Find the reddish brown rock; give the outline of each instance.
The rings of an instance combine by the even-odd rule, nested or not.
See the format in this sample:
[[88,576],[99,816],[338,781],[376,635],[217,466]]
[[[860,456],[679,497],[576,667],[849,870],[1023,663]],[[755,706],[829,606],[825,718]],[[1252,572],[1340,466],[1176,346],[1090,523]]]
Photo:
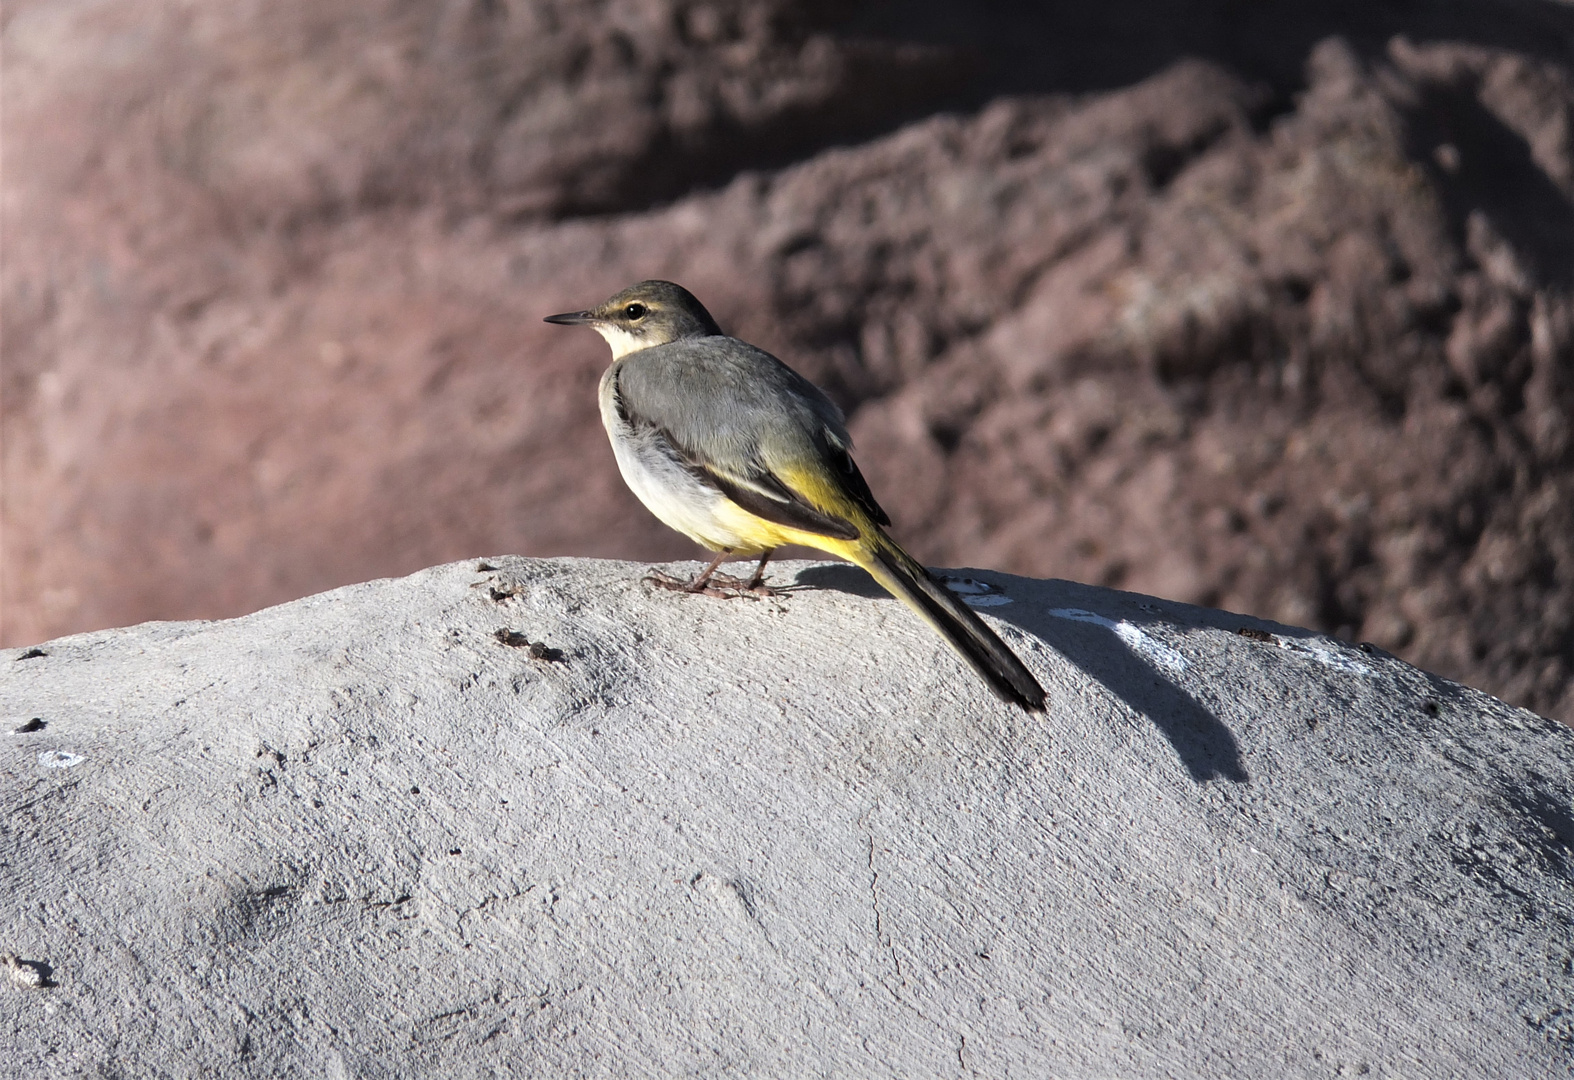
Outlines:
[[[1459,40],[1395,36],[1383,8],[1346,44],[1306,9],[1277,38],[1245,23],[1234,47],[1203,11],[1168,48],[1085,26],[1088,55],[1118,55],[1133,85],[1086,94],[995,92],[1056,89],[996,35],[955,51],[917,17],[908,42],[891,39],[892,4],[847,23],[811,5],[629,3],[424,8],[270,5],[266,31],[240,8],[14,6],[6,30],[4,639],[12,644],[137,619],[228,615],[337,584],[493,550],[666,558],[691,552],[622,490],[594,413],[603,344],[539,322],[644,276],[671,276],[691,286],[731,330],[774,350],[826,385],[850,410],[865,470],[919,556],[1078,578],[1244,610],[1361,638],[1555,716],[1574,717],[1574,462],[1569,426],[1574,410],[1574,155],[1569,62],[1536,49],[1537,10],[1475,33],[1458,8]],[[1098,83],[1057,38],[1064,87]],[[948,94],[969,107],[902,124]]]

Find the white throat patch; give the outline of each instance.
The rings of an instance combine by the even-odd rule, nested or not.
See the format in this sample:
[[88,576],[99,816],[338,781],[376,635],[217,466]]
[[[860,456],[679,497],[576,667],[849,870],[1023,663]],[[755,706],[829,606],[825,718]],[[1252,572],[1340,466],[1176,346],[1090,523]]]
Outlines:
[[650,343],[643,337],[632,333],[620,326],[602,323],[593,323],[593,327],[610,346],[614,360],[647,347]]

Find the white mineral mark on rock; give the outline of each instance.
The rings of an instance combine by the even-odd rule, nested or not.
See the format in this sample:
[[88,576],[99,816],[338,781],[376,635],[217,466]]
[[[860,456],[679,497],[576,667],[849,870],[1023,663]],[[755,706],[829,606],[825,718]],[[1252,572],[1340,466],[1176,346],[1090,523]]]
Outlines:
[[985,607],[1000,606],[1012,603],[1012,598],[1001,593],[997,586],[973,578],[941,575],[940,579],[948,589],[959,596],[972,607]]
[[43,752],[38,755],[38,761],[41,766],[47,768],[71,768],[85,761],[85,757],[71,752],[57,750]]
[[1157,666],[1176,672],[1184,671],[1188,665],[1183,655],[1173,648],[1159,641],[1129,621],[1112,619],[1084,609],[1068,608],[1057,608],[1050,611],[1051,615],[1060,618],[1099,625],[1109,629],[1135,652],[1144,657]]

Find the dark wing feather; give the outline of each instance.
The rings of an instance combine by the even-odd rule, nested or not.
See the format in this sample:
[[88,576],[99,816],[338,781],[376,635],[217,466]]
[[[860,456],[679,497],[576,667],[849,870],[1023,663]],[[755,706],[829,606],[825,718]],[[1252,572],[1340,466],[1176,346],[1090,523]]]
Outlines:
[[[615,377],[612,388],[614,404],[621,419],[630,426],[655,436],[670,455],[700,482],[714,488],[745,510],[765,520],[815,534],[845,540],[856,540],[860,534],[856,526],[844,519],[823,513],[808,503],[765,467],[757,465],[750,470],[747,483],[740,483],[705,460],[702,455],[682,445],[671,432],[630,408]],[[854,474],[866,493],[868,489],[852,465]],[[872,505],[872,496],[868,496],[868,503],[854,495],[861,505]],[[885,523],[883,513],[878,516]]]
[[800,498],[768,471],[751,477],[755,485],[773,490],[769,496],[754,488],[740,485],[712,470],[703,468],[704,478],[743,509],[763,519],[811,533],[844,540],[856,540],[861,535],[856,526],[846,520],[822,513]]
[[852,521],[810,503],[771,469],[772,460],[817,458],[844,495],[878,524],[890,524],[849,454],[850,444],[840,411],[822,392],[773,356],[733,338],[713,337],[674,342],[640,351],[620,364],[613,381],[614,400],[623,419],[632,427],[654,435],[689,473],[762,519],[818,535],[846,540],[857,539],[861,531]]
[[887,526],[891,524],[890,518],[876,500],[866,480],[847,450],[833,446],[828,448],[827,458],[836,468],[836,474],[846,494],[862,508],[878,525]]

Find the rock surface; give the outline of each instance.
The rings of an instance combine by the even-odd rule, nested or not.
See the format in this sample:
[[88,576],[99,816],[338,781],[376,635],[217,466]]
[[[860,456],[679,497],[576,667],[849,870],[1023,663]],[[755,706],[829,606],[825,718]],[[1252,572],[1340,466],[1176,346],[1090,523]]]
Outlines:
[[418,1076],[735,1074],[757,1076],[1565,1075],[1573,1059],[1574,731],[1383,655],[1285,626],[1087,586],[966,571],[995,590],[975,595],[1050,690],[1050,714],[1033,718],[998,703],[915,618],[842,564],[784,564],[775,577],[795,586],[777,601],[715,601],[650,590],[634,563],[506,558],[460,563],[338,590],[226,622],[150,624],[71,637],[0,657],[4,736],[0,742],[0,941],[11,985],[0,984],[0,1055],[18,1075]]
[[695,289],[725,324],[821,379],[851,412],[864,466],[913,549],[933,562],[983,562],[1239,609],[1375,643],[1549,715],[1574,719],[1574,229],[1574,10],[1552,3],[1117,2],[1103,5],[637,1],[410,4],[285,0],[264,7],[133,0],[111,5],[15,0],[5,20],[4,521],[0,637],[10,644],[145,619],[235,614],[376,573],[401,573],[481,549],[652,558],[690,555],[622,490],[598,427],[592,392],[604,347],[538,322],[645,276],[673,276]]

